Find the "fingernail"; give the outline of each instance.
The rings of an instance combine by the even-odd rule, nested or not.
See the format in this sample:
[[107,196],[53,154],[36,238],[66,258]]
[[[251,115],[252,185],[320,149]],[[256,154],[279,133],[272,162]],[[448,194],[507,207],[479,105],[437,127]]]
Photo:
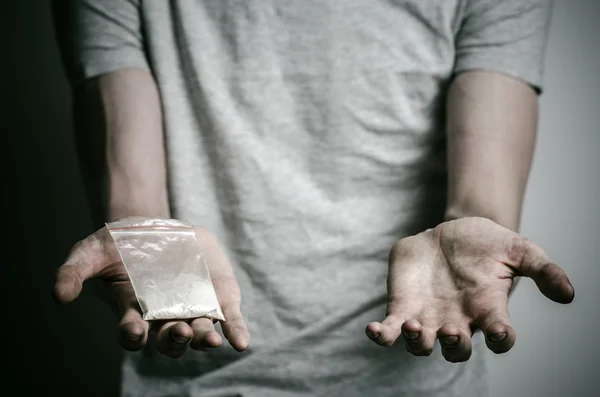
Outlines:
[[414,340],[418,339],[420,333],[418,332],[405,332],[403,333],[406,338],[410,340]]
[[372,339],[376,339],[379,338],[380,334],[375,332],[373,332],[368,329],[365,330],[368,337]]
[[139,341],[142,337],[142,335],[128,333],[126,336],[130,341]]
[[501,341],[505,339],[507,335],[506,333],[496,333],[498,334],[491,335],[490,338],[493,342],[497,342]]
[[458,341],[458,337],[456,336],[447,336],[441,338],[441,342],[446,345],[453,345],[457,343]]
[[173,335],[172,338],[176,343],[185,343],[189,341],[190,339],[190,338],[179,335]]

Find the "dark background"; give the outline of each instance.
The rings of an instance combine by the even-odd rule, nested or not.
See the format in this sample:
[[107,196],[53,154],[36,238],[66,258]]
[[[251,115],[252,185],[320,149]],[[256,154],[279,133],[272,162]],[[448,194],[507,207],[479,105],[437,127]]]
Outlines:
[[0,49],[1,85],[0,130],[3,136],[4,174],[9,180],[2,191],[7,240],[3,237],[4,267],[9,269],[3,281],[7,293],[3,305],[10,306],[10,311],[3,316],[9,373],[3,384],[19,383],[22,390],[15,395],[28,395],[26,390],[35,388],[56,396],[115,396],[118,390],[120,350],[116,347],[115,320],[108,309],[87,292],[76,302],[60,307],[50,298],[54,270],[61,264],[73,243],[91,233],[92,226],[77,165],[72,134],[70,91],[65,79],[56,45],[48,1],[3,0],[0,6],[1,45]]
[[[93,231],[76,162],[72,133],[70,96],[58,54],[50,14],[49,0],[5,0],[0,3],[0,125],[3,153],[2,226],[3,299],[0,305],[3,322],[4,360],[10,371],[3,371],[3,384],[20,386],[19,395],[29,395],[29,389],[43,387],[44,394],[63,396],[113,396],[118,391],[120,350],[116,346],[115,321],[108,309],[86,292],[73,304],[57,306],[50,297],[53,275],[72,245]],[[522,233],[541,244],[553,259],[567,271],[577,291],[575,302],[569,308],[548,302],[527,279],[523,281],[511,300],[511,316],[519,338],[515,348],[507,355],[489,357],[492,397],[557,396],[590,397],[600,395],[600,346],[597,335],[600,325],[600,150],[600,0],[556,0],[547,57],[545,92],[541,99],[540,133],[524,209]]]

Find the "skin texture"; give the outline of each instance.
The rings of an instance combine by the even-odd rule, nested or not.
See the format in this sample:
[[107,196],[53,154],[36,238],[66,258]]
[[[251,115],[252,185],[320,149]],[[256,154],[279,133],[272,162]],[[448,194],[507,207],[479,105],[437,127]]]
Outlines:
[[401,334],[407,350],[418,357],[431,354],[436,338],[439,339],[443,355],[450,362],[466,361],[471,356],[471,334],[479,328],[485,333],[487,347],[495,353],[505,353],[515,344],[516,335],[509,322],[508,299],[520,276],[533,277],[544,296],[561,303],[570,303],[574,296],[574,290],[563,271],[549,260],[543,250],[534,243],[517,234],[524,195],[536,139],[538,111],[538,98],[534,89],[521,81],[501,74],[482,71],[472,71],[457,76],[450,87],[447,100],[448,199],[445,222],[433,229],[399,241],[392,250],[389,258],[388,307],[386,320],[369,324],[366,329],[367,335],[375,342],[383,346],[392,345]]
[[442,223],[435,228],[401,240],[392,249],[389,262],[390,268],[388,280],[388,308],[385,320],[367,325],[367,335],[380,346],[391,346],[401,334],[407,350],[417,356],[427,356],[432,353],[436,338],[440,340],[443,355],[448,361],[455,362],[465,361],[471,356],[471,337],[474,329],[481,329],[485,335],[487,347],[495,353],[504,353],[511,349],[515,342],[516,335],[510,324],[508,309],[508,296],[516,276],[531,277],[545,296],[559,303],[570,303],[574,297],[574,290],[563,270],[551,261],[539,246],[516,233],[485,218],[469,217]]
[[[204,350],[220,346],[222,341],[211,320],[205,318],[188,321],[154,322],[150,324],[143,320],[130,282],[107,231],[103,226],[105,221],[133,217],[170,217],[168,199],[162,116],[159,93],[152,75],[146,71],[134,69],[123,69],[89,81],[83,86],[74,88],[75,122],[78,153],[93,217],[98,230],[74,246],[64,265],[59,268],[54,287],[54,298],[61,303],[67,303],[79,296],[84,280],[99,279],[103,285],[96,291],[102,297],[106,296],[119,317],[119,342],[126,350],[140,350],[150,337],[157,337],[157,349],[167,357],[178,358],[188,349]],[[240,292],[230,265],[212,235],[203,229],[196,227],[196,234],[211,264],[210,272],[226,321],[222,323],[224,334],[234,348],[241,351],[246,349],[249,343],[248,330],[239,312]]]
[[[128,276],[116,250],[107,228],[103,227],[74,246],[64,265],[60,267],[57,273],[53,292],[55,300],[61,303],[67,303],[76,299],[81,292],[85,281],[93,279],[102,279],[110,303],[115,305],[120,316],[119,329],[119,342],[124,349],[132,351],[139,350],[148,342],[149,333],[156,337],[158,351],[171,358],[178,358],[190,347],[195,350],[206,350],[218,347],[222,344],[221,336],[216,332],[212,319],[201,318],[185,321],[148,322],[142,319],[141,312]],[[241,295],[232,267],[212,235],[202,227],[195,227],[197,241],[206,256],[210,274],[226,321],[221,322],[224,335],[232,346],[239,351],[247,349],[250,339],[249,333],[240,311]]]
[[519,80],[500,74],[481,71],[474,71],[458,75],[450,86],[447,98],[447,132],[448,201],[446,212],[447,220],[471,216],[485,217],[516,232],[519,226],[523,199],[531,165],[537,130],[538,110],[538,96],[531,87]]
[[[448,98],[448,145],[449,193],[446,222],[431,230],[400,240],[390,252],[388,285],[389,299],[387,316],[383,321],[369,324],[366,330],[369,337],[382,346],[390,346],[401,335],[408,351],[416,355],[430,355],[437,337],[448,362],[466,361],[471,353],[471,336],[474,329],[483,329],[489,349],[497,353],[507,352],[515,342],[515,335],[508,318],[508,296],[517,276],[532,277],[546,297],[565,304],[573,300],[574,290],[563,271],[550,262],[541,248],[516,233],[535,139],[537,116],[537,97],[532,89],[520,81],[501,75],[483,72],[469,72],[458,76],[451,86]],[[58,302],[67,303],[77,298],[86,280],[100,279],[119,315],[120,344],[127,350],[140,350],[150,337],[156,337],[159,351],[169,357],[178,358],[188,349],[205,350],[218,347],[223,343],[210,319],[149,323],[143,320],[129,280],[106,229],[101,226],[103,221],[133,216],[169,218],[169,210],[160,98],[153,77],[143,70],[122,70],[102,76],[75,90],[76,121],[79,153],[92,209],[99,230],[75,245],[63,266],[58,269],[53,295]],[[240,310],[240,291],[231,267],[212,235],[201,227],[196,227],[197,238],[208,258],[209,269],[226,321],[220,324],[230,344],[239,351],[247,349],[250,338]]]
[[135,69],[123,69],[89,81],[84,85],[74,89],[74,109],[78,155],[96,227],[100,228],[105,221],[130,216],[169,217],[169,212],[162,114],[158,90],[151,73]]

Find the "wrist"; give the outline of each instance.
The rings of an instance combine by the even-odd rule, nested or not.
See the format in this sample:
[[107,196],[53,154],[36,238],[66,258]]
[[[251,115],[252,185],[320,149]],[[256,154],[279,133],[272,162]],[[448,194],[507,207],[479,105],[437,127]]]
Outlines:
[[161,218],[166,219],[170,218],[170,212],[168,206],[160,202],[163,200],[157,199],[153,199],[146,198],[139,200],[129,200],[127,201],[111,200],[105,209],[104,218],[108,221],[132,217],[157,218]]
[[161,218],[165,219],[170,218],[170,212],[166,188],[151,187],[133,183],[117,183],[113,180],[106,192],[106,196],[104,210],[104,219],[108,221],[130,217]]
[[517,231],[519,227],[519,216],[513,213],[509,213],[510,211],[496,211],[484,208],[480,208],[472,207],[468,208],[464,206],[448,205],[444,214],[444,221],[448,221],[471,217],[479,217],[488,219],[513,231]]

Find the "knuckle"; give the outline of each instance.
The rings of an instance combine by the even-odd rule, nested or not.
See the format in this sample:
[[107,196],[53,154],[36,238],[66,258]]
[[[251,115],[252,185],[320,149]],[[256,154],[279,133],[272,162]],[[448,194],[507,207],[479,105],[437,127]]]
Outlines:
[[534,263],[545,262],[549,259],[546,253],[540,245],[529,239],[520,235],[517,235],[513,237],[508,253],[509,259],[514,262],[519,263],[525,262]]
[[204,340],[206,336],[211,330],[205,329],[199,329],[194,331],[193,335],[190,341],[190,344],[195,343],[203,343]]
[[530,256],[532,260],[537,261],[547,262],[549,258],[548,256],[541,246],[533,241],[525,238],[525,255]]
[[407,245],[410,245],[410,242],[412,237],[407,237],[397,241],[392,247],[389,253],[389,259],[390,263],[392,262],[407,249]]
[[527,240],[523,237],[519,235],[513,237],[507,253],[509,260],[516,263],[520,263],[524,256],[526,249],[527,244]]
[[70,270],[70,276],[72,281],[74,285],[81,286],[83,285],[84,281],[84,276],[81,272],[78,267],[72,267]]
[[[240,311],[241,303],[241,299],[239,295],[239,288],[236,283],[235,287],[228,288],[228,293],[222,296],[220,300],[221,305],[223,310],[229,311],[235,313],[229,314],[229,317],[234,317],[236,318],[242,315],[237,313]],[[235,291],[237,288],[237,292]]]

